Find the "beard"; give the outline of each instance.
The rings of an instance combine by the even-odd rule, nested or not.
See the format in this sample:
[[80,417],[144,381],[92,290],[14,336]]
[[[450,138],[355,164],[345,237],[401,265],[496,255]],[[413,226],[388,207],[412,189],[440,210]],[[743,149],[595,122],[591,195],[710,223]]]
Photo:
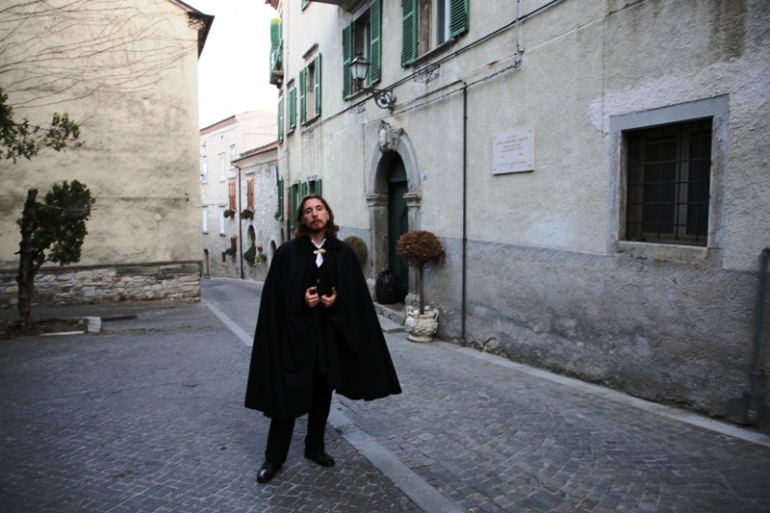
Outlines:
[[327,222],[319,220],[318,221],[312,222],[306,225],[309,232],[313,234],[317,234],[325,232]]

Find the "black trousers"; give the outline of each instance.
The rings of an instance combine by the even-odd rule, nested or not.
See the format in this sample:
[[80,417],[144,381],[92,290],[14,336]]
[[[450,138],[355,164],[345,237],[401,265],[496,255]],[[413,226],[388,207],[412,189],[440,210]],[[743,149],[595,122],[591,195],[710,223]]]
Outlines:
[[[307,434],[305,438],[305,451],[311,453],[318,453],[326,451],[324,442],[326,425],[329,414],[332,395],[332,389],[323,378],[319,377],[316,381],[313,392],[313,396],[308,417]],[[295,423],[295,419],[280,421],[272,419],[270,424],[265,455],[265,460],[276,466],[280,466],[284,464],[287,458]]]

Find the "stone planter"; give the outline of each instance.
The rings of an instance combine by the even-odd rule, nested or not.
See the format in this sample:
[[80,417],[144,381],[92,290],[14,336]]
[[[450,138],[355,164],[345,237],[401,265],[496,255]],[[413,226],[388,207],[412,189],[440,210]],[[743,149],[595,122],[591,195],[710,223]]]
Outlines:
[[439,311],[425,306],[425,314],[419,315],[419,308],[413,307],[407,307],[407,316],[405,322],[405,328],[408,333],[408,339],[414,342],[431,342],[436,331],[437,332]]

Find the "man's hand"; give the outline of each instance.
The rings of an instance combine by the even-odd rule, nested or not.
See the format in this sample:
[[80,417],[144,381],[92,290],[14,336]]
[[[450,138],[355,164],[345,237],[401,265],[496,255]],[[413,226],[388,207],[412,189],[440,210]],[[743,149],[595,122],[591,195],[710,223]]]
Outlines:
[[318,295],[317,288],[314,286],[306,289],[305,296],[305,301],[308,307],[313,308],[318,304],[320,300],[320,296]]
[[320,297],[320,301],[323,307],[330,308],[335,303],[336,299],[336,288],[332,287],[330,295],[325,295]]

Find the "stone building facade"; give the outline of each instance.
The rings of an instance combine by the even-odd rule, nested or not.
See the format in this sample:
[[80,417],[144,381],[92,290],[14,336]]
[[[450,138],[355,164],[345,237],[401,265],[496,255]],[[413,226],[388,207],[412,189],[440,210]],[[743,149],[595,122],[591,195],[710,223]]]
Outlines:
[[0,37],[5,42],[0,49],[0,81],[17,116],[39,125],[49,124],[53,112],[67,113],[80,127],[82,147],[57,153],[46,149],[30,160],[0,161],[0,277],[2,302],[7,308],[16,302],[17,251],[20,237],[17,224],[28,189],[37,188],[41,199],[55,182],[78,180],[89,188],[96,201],[89,220],[80,262],[73,266],[44,265],[38,274],[36,301],[66,303],[156,299],[199,300],[200,294],[199,193],[197,151],[198,143],[197,62],[213,18],[175,0],[10,1],[4,3]]
[[[345,235],[356,235],[368,243],[367,276],[401,266],[392,246],[405,230],[424,229],[438,234],[448,253],[443,264],[426,269],[427,301],[440,310],[439,336],[529,364],[620,389],[634,395],[741,422],[768,422],[767,335],[757,334],[757,317],[768,308],[759,304],[760,256],[769,243],[770,172],[767,140],[770,135],[770,9],[765,1],[625,0],[336,0],[274,1],[281,17],[271,80],[279,89],[279,178],[285,182],[284,199],[289,205],[321,183]],[[370,63],[362,88],[355,84],[351,62]],[[414,296],[414,272],[399,270],[408,303]]]
[[[255,204],[264,205],[263,199],[256,202],[255,160],[261,162],[268,154],[266,162],[275,162],[275,147],[270,145],[275,141],[276,110],[266,109],[234,115],[200,130],[200,184],[203,260],[203,276],[208,277],[244,277],[246,270],[243,265],[242,255],[244,244],[249,241],[240,231],[253,220]],[[275,191],[273,186],[268,197],[269,201],[275,201]],[[271,174],[274,183],[276,174],[271,171],[263,171],[258,175]],[[235,164],[243,155],[250,157],[243,163]]]
[[243,272],[242,278],[258,281],[264,281],[273,255],[278,246],[288,239],[282,225],[282,205],[279,206],[277,190],[280,185],[277,179],[277,143],[274,142],[259,148],[246,152],[233,162],[241,174],[241,204],[252,213],[248,218],[242,218],[240,225],[240,241],[237,258],[241,261]]

